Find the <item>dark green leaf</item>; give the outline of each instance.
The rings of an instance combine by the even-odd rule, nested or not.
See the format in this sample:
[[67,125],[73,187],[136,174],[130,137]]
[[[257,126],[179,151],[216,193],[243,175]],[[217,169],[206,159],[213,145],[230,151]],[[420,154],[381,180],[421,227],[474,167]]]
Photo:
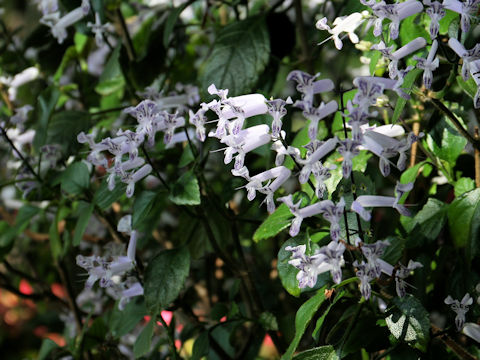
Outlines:
[[21,207],[16,217],[15,224],[14,226],[11,226],[5,222],[0,222],[0,257],[4,255],[9,252],[13,244],[13,240],[22,232],[26,229],[32,217],[40,212],[40,208],[33,206],[29,205],[25,205]]
[[174,8],[171,10],[165,23],[165,27],[163,35],[163,44],[165,48],[167,48],[169,44],[170,35],[171,35],[177,22],[180,15],[184,9],[190,5],[190,2],[185,2],[185,3],[178,7]]
[[90,127],[90,118],[89,113],[77,111],[63,111],[53,115],[48,126],[47,137],[47,144],[61,144],[64,155],[68,156],[81,147],[81,146],[77,141],[77,134],[83,131],[87,131]]
[[192,171],[188,171],[181,176],[173,186],[170,193],[169,198],[172,202],[178,205],[199,205],[201,202],[200,195],[200,191],[198,182],[195,176]]
[[119,61],[120,51],[121,47],[117,46],[110,56],[109,59],[105,65],[104,71],[100,77],[98,85],[95,87],[95,91],[101,95],[107,96],[115,92],[124,88],[125,82]]
[[62,176],[61,185],[61,189],[66,192],[70,194],[76,195],[84,193],[89,187],[90,183],[90,176],[87,165],[82,162],[76,162],[69,165],[64,172]]
[[415,215],[414,220],[416,225],[423,236],[430,240],[432,240],[436,238],[442,229],[446,221],[446,213],[448,205],[443,202],[433,198],[429,198],[427,202],[422,209]]
[[144,328],[137,338],[134,345],[133,351],[136,358],[138,358],[146,354],[150,351],[151,345],[151,341],[153,334],[155,323],[155,317],[152,317],[148,324]]
[[140,223],[145,220],[148,216],[153,205],[156,197],[156,193],[152,191],[143,191],[136,197],[133,205],[132,222],[132,228],[137,229]]
[[336,294],[333,302],[329,304],[327,308],[318,319],[314,330],[312,334],[312,336],[317,342],[319,337],[321,328],[326,318],[326,317],[333,306],[346,294],[345,291],[341,291],[340,293]]
[[208,355],[209,349],[209,336],[208,331],[203,331],[197,338],[193,346],[192,355],[192,360],[199,360],[203,357]]
[[124,194],[126,190],[126,184],[117,182],[115,187],[111,192],[108,188],[108,185],[105,179],[102,183],[96,192],[94,196],[93,202],[98,205],[98,207],[104,210],[108,208]]
[[[417,77],[422,71],[421,69],[415,69],[411,71],[405,76],[405,78],[402,87],[407,94],[410,93],[412,87]],[[405,106],[407,102],[406,98],[400,97],[399,97],[396,104],[392,118],[392,123],[396,123],[401,115]]]
[[297,354],[293,358],[293,360],[335,360],[339,359],[338,355],[336,354],[335,350],[332,346],[328,345],[327,346],[323,346],[307,350]]
[[53,349],[58,348],[58,345],[52,340],[48,339],[44,339],[40,348],[38,355],[37,360],[42,360],[46,359]]
[[475,190],[468,192],[457,198],[449,205],[448,212],[448,219],[450,232],[456,246],[465,248],[468,255],[468,259],[471,260],[479,252],[480,238],[479,218],[480,212],[480,188],[475,189]]
[[316,294],[302,305],[297,312],[295,320],[295,336],[284,355],[282,356],[281,360],[287,360],[291,359],[295,351],[298,346],[303,335],[307,327],[315,314],[325,299],[325,295],[324,291],[326,287],[322,287],[324,288],[319,289]]
[[190,255],[186,247],[182,247],[177,249],[163,251],[150,262],[146,270],[145,277],[145,301],[148,311],[152,314],[158,313],[176,299],[183,286],[185,280],[189,274],[190,262]]
[[430,327],[429,315],[420,302],[420,301],[413,296],[409,294],[402,298],[396,297],[393,300],[395,307],[389,311],[386,320],[387,325],[392,335],[397,339],[411,343],[415,347],[425,352],[428,343]]
[[390,245],[385,249],[384,253],[381,257],[383,260],[390,264],[394,265],[401,259],[403,251],[405,247],[405,240],[399,237],[393,236],[391,236],[384,239],[389,241]]
[[255,232],[253,236],[254,241],[256,242],[273,237],[279,233],[290,225],[292,216],[291,212],[287,206],[282,203],[273,213],[269,215],[266,219]]
[[78,219],[74,231],[73,246],[77,246],[80,245],[82,238],[94,209],[94,204],[90,204],[85,202],[80,202],[79,207],[77,211],[78,215]]
[[137,324],[143,319],[147,312],[144,301],[140,301],[142,302],[132,300],[127,304],[123,310],[119,310],[117,305],[113,310],[110,319],[109,327],[112,334],[114,338],[119,338],[125,335],[134,329]]
[[36,119],[37,127],[35,135],[33,142],[34,148],[39,152],[40,147],[46,144],[47,138],[47,133],[49,122],[58,100],[60,96],[59,90],[55,87],[49,87],[42,92],[39,97],[37,102],[36,111]]
[[432,152],[441,159],[447,161],[452,168],[455,164],[456,160],[461,153],[464,149],[467,141],[463,136],[459,135],[457,131],[452,128],[450,129],[444,126],[442,134],[441,145],[436,143],[433,138],[429,133],[427,136],[427,143]]
[[245,20],[234,22],[222,29],[219,33],[215,42],[212,54],[208,58],[201,79],[202,88],[207,89],[209,85],[215,84],[217,88],[229,89],[229,94],[234,95],[239,95],[249,92],[258,79],[259,75],[263,72],[268,61],[270,49],[269,37],[264,17],[257,16],[248,18]]

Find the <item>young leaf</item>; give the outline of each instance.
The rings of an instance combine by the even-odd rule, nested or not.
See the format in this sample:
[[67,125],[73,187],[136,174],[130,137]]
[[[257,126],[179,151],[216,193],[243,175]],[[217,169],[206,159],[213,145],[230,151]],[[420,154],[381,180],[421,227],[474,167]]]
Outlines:
[[244,20],[231,23],[220,31],[216,39],[213,50],[207,61],[206,65],[200,80],[202,88],[206,89],[209,85],[214,84],[220,89],[229,89],[229,95],[238,95],[247,93],[256,82],[259,76],[264,70],[269,58],[270,48],[270,42],[264,17],[260,16],[255,16]]
[[181,176],[173,186],[170,193],[169,198],[171,201],[178,205],[199,205],[201,202],[199,185],[197,180],[195,176],[192,171],[188,171]]
[[322,288],[318,290],[316,294],[302,305],[297,312],[295,320],[295,336],[284,355],[282,356],[281,360],[287,360],[292,359],[293,354],[298,346],[303,335],[307,327],[315,314],[325,299],[325,291],[326,287],[322,287]]
[[154,258],[149,264],[146,270],[145,277],[145,301],[147,309],[151,314],[156,314],[169,305],[177,297],[183,286],[185,280],[189,274],[190,264],[190,255],[187,247],[183,247],[176,249],[163,251]]

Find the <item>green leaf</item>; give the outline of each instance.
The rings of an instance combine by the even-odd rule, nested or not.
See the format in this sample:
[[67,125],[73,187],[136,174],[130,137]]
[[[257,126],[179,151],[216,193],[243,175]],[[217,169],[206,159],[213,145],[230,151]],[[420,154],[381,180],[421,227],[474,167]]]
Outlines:
[[99,94],[105,96],[112,94],[124,88],[125,82],[119,61],[119,58],[121,46],[117,46],[110,56],[109,59],[105,65],[104,70],[99,79],[99,84],[95,87],[95,91]]
[[448,206],[447,204],[443,202],[433,198],[429,198],[427,202],[421,210],[416,214],[414,218],[415,226],[423,236],[430,240],[434,240],[438,235],[442,229],[446,221],[446,214]]
[[79,132],[86,131],[90,128],[90,116],[88,113],[79,111],[63,111],[53,115],[49,123],[47,133],[47,144],[57,144],[61,145],[64,155],[68,156],[78,150],[81,146],[76,139]]
[[254,16],[241,21],[237,21],[228,25],[220,31],[217,37],[211,54],[208,58],[203,72],[200,81],[202,88],[207,89],[209,85],[215,84],[217,88],[229,89],[229,94],[234,95],[240,95],[249,92],[257,81],[259,76],[264,70],[269,58],[270,48],[270,41],[264,17],[260,16]]
[[405,184],[412,182],[414,182],[418,175],[421,167],[425,164],[426,164],[426,161],[421,161],[423,162],[418,163],[414,166],[408,169],[403,172],[400,178],[400,183]]
[[139,322],[143,319],[147,312],[144,301],[137,301],[133,300],[126,304],[124,310],[119,310],[117,305],[115,306],[110,317],[109,327],[113,337],[119,338],[127,334],[132,331]]
[[470,76],[466,83],[460,75],[456,77],[456,79],[458,84],[466,94],[470,96],[473,99],[475,96],[478,88],[472,76]]
[[307,327],[315,314],[324,301],[325,299],[325,295],[324,291],[327,287],[323,287],[318,290],[316,294],[302,305],[297,312],[295,320],[295,336],[284,355],[281,358],[281,360],[287,360],[291,359],[295,351],[298,346],[303,335]]
[[307,350],[299,353],[293,357],[293,360],[335,360],[339,359],[338,355],[336,354],[335,349],[330,345],[326,345],[328,346],[323,346]]
[[426,31],[424,26],[417,23],[418,16],[414,15],[408,17],[401,22],[400,30],[400,34],[401,45],[403,46],[418,37],[428,38],[430,37],[429,32]]
[[4,221],[0,222],[0,259],[10,251],[13,245],[15,238],[22,232],[26,229],[31,219],[42,210],[38,207],[32,206],[27,204],[20,208],[16,217],[14,226],[11,226]]
[[84,202],[80,202],[79,207],[76,214],[79,214],[77,222],[74,231],[73,246],[77,246],[80,245],[82,238],[94,209],[94,204]]
[[55,87],[51,86],[44,90],[40,95],[37,102],[36,111],[36,119],[37,127],[35,135],[33,142],[34,148],[38,151],[40,147],[46,144],[47,138],[47,131],[50,119],[60,96],[59,90]]
[[480,219],[480,188],[468,192],[457,198],[449,205],[448,212],[448,218],[450,233],[456,247],[466,248],[467,257],[469,261],[477,254],[479,253],[480,241],[480,228],[478,219]]
[[207,331],[203,331],[197,338],[193,346],[192,355],[192,360],[199,360],[203,357],[208,355],[209,351],[209,332]]
[[336,294],[333,302],[329,304],[327,308],[318,319],[314,330],[312,334],[312,336],[317,342],[319,337],[321,328],[326,318],[326,317],[333,306],[346,294],[345,291],[341,291],[340,293]]
[[137,229],[140,223],[145,220],[148,216],[153,206],[157,194],[152,191],[143,191],[136,197],[133,205],[132,220],[132,228]]
[[49,354],[51,353],[53,349],[58,348],[58,346],[54,341],[47,338],[43,340],[38,354],[37,360],[43,360],[47,359]]
[[385,320],[392,335],[397,339],[411,343],[415,347],[425,352],[429,337],[430,326],[429,315],[420,302],[420,301],[413,296],[409,294],[402,298],[396,297],[393,300],[395,307],[388,312],[388,315]]
[[390,245],[385,249],[384,253],[381,257],[383,260],[390,264],[395,264],[401,259],[403,251],[405,247],[405,239],[400,238],[395,236],[390,236],[385,239],[386,240],[390,241]]
[[126,184],[117,182],[115,187],[111,192],[108,188],[108,185],[106,180],[102,182],[102,183],[96,192],[93,201],[97,206],[103,210],[105,210],[111,206],[111,204],[118,200],[125,193],[126,189]]
[[151,341],[153,334],[156,319],[152,316],[151,320],[149,322],[140,333],[135,342],[133,350],[135,357],[138,358],[146,354],[150,351],[151,345]]
[[459,14],[451,10],[447,9],[445,9],[446,13],[444,17],[439,21],[439,33],[442,35],[446,35],[453,20],[457,19],[459,16]]
[[192,171],[188,171],[181,176],[173,186],[170,193],[169,198],[172,202],[178,205],[199,205],[201,202],[200,194],[200,190],[198,182],[195,176]]
[[452,168],[455,164],[456,160],[461,153],[464,149],[467,141],[463,136],[459,135],[455,130],[444,127],[442,133],[441,144],[437,145],[433,138],[429,133],[427,136],[427,143],[432,152],[441,159],[447,161]]
[[58,208],[54,219],[50,226],[49,231],[50,248],[51,250],[52,256],[56,261],[62,254],[62,246],[60,236],[58,229],[58,223],[64,219],[70,214],[71,210],[70,208],[63,206]]
[[291,212],[287,206],[282,203],[276,210],[265,219],[262,224],[258,227],[253,236],[253,240],[256,242],[270,238],[276,235],[286,228],[290,225],[292,216]]
[[184,9],[190,5],[190,2],[186,2],[180,6],[172,9],[169,14],[167,19],[165,23],[165,26],[163,34],[163,43],[165,48],[167,48],[169,44],[170,35],[171,35],[177,22],[180,15],[183,11]]
[[76,195],[84,193],[89,187],[90,183],[90,176],[87,165],[82,162],[76,162],[69,165],[64,172],[62,176],[61,183],[61,189],[69,194]]
[[274,331],[278,331],[278,323],[276,318],[275,315],[269,312],[262,312],[259,318],[259,322],[266,331],[270,331],[270,330]]
[[189,274],[190,262],[190,255],[186,247],[182,247],[177,249],[163,251],[154,258],[149,264],[146,270],[145,277],[145,301],[147,309],[152,315],[158,313],[176,299],[183,286],[185,280]]
[[456,181],[454,188],[455,197],[458,197],[469,191],[473,190],[475,187],[475,182],[473,179],[469,178],[461,178]]
[[[423,70],[419,69],[415,69],[411,71],[410,71],[405,77],[402,88],[403,88],[406,93],[409,94],[417,77]],[[401,115],[405,106],[407,102],[406,98],[400,97],[399,97],[396,104],[392,118],[392,123],[396,123]]]

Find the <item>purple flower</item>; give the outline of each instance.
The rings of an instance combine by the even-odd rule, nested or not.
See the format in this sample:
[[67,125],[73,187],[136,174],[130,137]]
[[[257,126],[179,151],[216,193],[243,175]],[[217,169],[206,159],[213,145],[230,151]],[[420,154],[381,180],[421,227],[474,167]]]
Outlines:
[[444,300],[445,304],[450,305],[451,309],[456,313],[455,322],[458,331],[461,331],[465,323],[465,316],[469,309],[469,305],[473,305],[473,299],[467,292],[461,301],[452,298],[450,295]]
[[430,6],[426,9],[426,13],[430,16],[431,21],[429,30],[430,32],[431,39],[435,39],[437,37],[439,29],[439,21],[444,17],[446,13],[444,5],[437,1],[424,0],[425,5]]

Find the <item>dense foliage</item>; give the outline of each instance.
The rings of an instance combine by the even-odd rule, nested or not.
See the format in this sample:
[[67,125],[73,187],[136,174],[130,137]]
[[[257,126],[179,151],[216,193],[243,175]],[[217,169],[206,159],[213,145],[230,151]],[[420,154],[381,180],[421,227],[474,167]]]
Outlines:
[[3,0],[0,47],[0,230],[0,339],[2,359],[323,359],[474,359],[480,357],[480,137],[480,51],[479,0],[406,0],[234,1]]

